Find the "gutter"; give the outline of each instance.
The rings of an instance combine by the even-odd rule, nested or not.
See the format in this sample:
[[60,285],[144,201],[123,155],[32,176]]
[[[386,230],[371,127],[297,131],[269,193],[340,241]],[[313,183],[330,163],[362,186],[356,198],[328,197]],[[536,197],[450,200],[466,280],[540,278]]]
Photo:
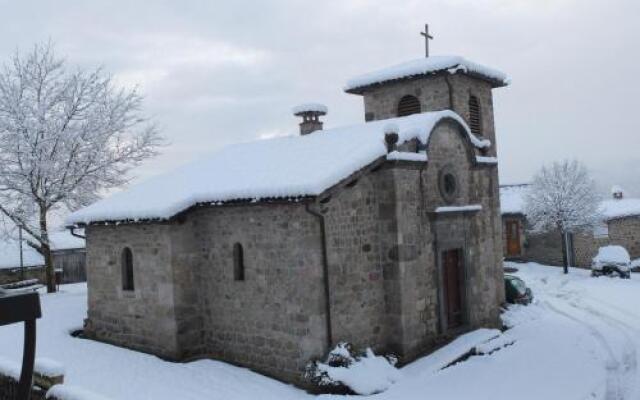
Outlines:
[[305,207],[306,211],[317,218],[320,226],[321,234],[322,260],[324,292],[325,296],[326,333],[327,337],[327,352],[331,351],[333,343],[332,325],[331,318],[331,304],[328,261],[327,250],[326,228],[325,219],[323,215],[316,211],[311,209],[310,206],[314,203],[307,203]]
[[82,235],[74,232],[74,228],[75,230],[77,227],[73,225],[70,225],[66,227],[70,232],[71,235],[78,238],[85,239],[86,239],[86,235]]

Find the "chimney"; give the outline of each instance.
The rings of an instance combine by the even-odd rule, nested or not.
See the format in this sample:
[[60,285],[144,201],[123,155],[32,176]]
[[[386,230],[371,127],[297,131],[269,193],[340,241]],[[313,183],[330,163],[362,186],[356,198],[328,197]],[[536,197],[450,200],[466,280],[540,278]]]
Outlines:
[[618,200],[623,199],[624,195],[624,193],[623,189],[619,186],[618,187],[617,185],[612,187],[611,191],[614,199]]
[[384,131],[385,137],[384,137],[388,154],[397,149],[397,145],[399,138],[399,133],[398,135],[399,130],[398,126],[394,123],[390,123],[384,126]]
[[323,122],[318,118],[327,114],[327,107],[321,104],[315,103],[309,103],[307,104],[303,104],[293,108],[293,112],[295,116],[302,117],[303,120],[300,124],[300,134],[304,135],[323,129]]

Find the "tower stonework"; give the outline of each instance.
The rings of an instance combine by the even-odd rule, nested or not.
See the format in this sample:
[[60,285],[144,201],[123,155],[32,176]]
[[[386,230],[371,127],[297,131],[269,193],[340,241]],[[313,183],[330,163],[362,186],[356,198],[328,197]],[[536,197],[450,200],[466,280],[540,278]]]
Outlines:
[[462,70],[457,71],[450,69],[437,72],[394,79],[356,87],[347,87],[346,93],[362,95],[364,101],[365,121],[372,121],[398,117],[403,115],[398,108],[402,99],[411,96],[416,97],[420,104],[420,112],[427,112],[445,110],[451,110],[460,115],[473,130],[470,102],[472,96],[476,98],[479,106],[479,120],[475,123],[479,126],[474,133],[478,136],[490,140],[493,146],[483,155],[496,157],[496,144],[492,92],[493,88],[506,86],[507,82],[475,74],[470,74]]

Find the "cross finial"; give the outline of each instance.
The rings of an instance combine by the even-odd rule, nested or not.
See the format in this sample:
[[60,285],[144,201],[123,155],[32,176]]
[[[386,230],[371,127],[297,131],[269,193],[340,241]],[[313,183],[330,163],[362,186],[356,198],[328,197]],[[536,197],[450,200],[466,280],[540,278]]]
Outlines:
[[424,32],[420,32],[421,35],[425,37],[425,57],[429,58],[429,40],[434,38],[429,33],[429,28],[428,24],[425,24],[425,30]]

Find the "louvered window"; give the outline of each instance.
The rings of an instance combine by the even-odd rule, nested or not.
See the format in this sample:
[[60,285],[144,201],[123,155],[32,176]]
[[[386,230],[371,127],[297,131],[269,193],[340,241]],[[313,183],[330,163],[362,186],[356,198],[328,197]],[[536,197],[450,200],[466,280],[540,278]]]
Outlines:
[[481,122],[481,115],[480,104],[477,97],[472,95],[469,99],[469,114],[470,128],[473,134],[482,135]]
[[419,100],[415,96],[407,95],[400,99],[397,110],[397,116],[399,117],[406,116],[422,112]]

